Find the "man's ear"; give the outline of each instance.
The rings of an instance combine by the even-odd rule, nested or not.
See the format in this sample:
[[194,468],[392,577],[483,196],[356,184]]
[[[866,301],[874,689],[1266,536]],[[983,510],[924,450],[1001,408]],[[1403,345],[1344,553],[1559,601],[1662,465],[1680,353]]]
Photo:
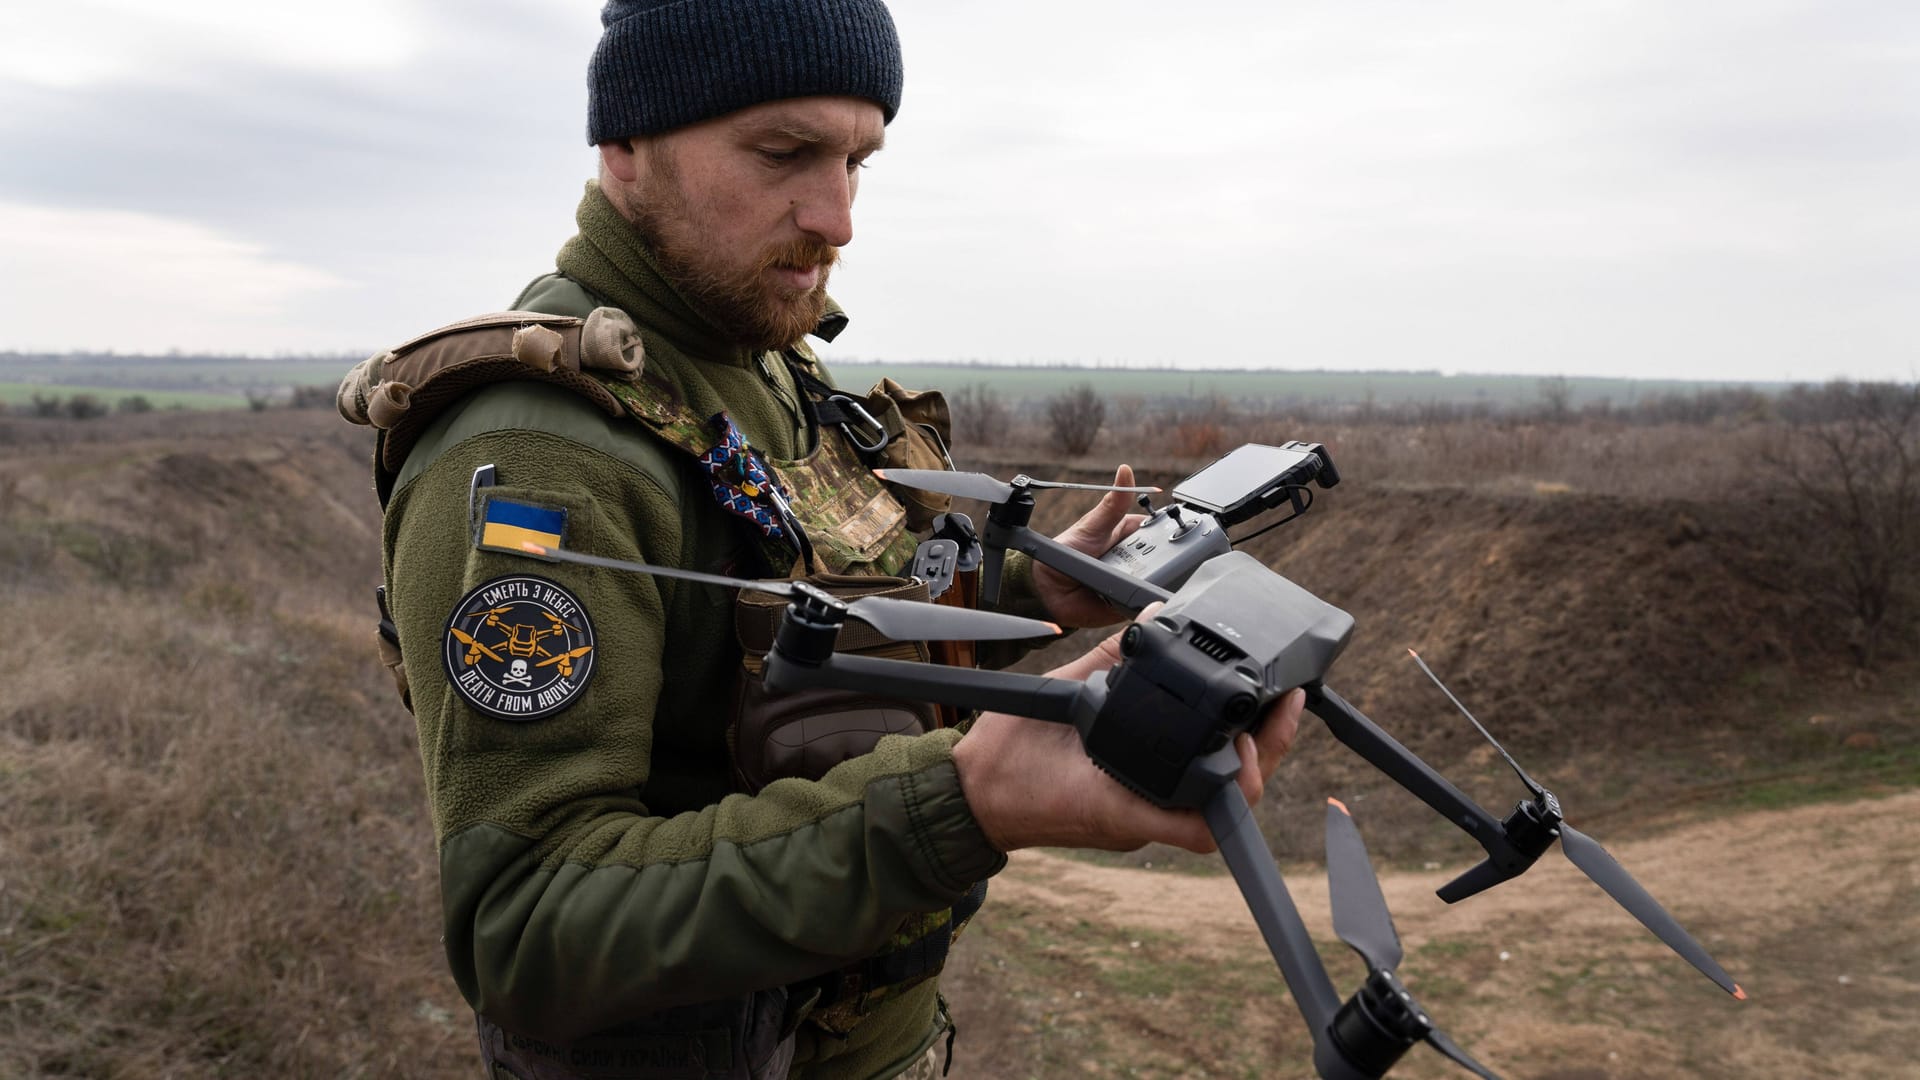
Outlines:
[[623,184],[633,184],[639,177],[639,168],[632,140],[616,140],[598,144],[602,164],[607,173]]

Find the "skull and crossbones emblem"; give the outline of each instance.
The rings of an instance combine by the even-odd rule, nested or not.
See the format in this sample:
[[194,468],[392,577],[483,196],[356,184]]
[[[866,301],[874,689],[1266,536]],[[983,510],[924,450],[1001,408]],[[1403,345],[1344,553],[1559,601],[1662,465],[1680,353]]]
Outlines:
[[502,683],[530,688],[532,683],[529,666],[525,660],[517,659],[511,661],[508,672],[501,677]]

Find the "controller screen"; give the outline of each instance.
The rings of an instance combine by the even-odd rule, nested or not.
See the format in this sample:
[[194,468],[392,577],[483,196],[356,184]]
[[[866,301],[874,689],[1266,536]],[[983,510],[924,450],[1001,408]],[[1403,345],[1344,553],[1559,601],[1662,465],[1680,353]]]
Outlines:
[[1215,512],[1226,510],[1271,487],[1275,481],[1300,465],[1310,455],[1296,450],[1257,444],[1246,444],[1231,451],[1180,483],[1171,493],[1177,501]]

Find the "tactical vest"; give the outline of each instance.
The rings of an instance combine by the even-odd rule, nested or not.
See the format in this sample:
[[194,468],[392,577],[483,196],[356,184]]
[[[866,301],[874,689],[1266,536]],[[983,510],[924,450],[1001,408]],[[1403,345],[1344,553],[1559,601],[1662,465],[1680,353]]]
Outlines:
[[[873,467],[952,468],[946,449],[951,423],[939,393],[913,393],[886,379],[861,399],[840,393],[820,380],[817,362],[803,346],[783,353],[813,420],[815,450],[802,460],[773,459],[745,445],[725,415],[697,417],[672,382],[646,371],[640,332],[618,308],[597,307],[582,317],[514,311],[484,315],[439,328],[361,362],[340,385],[336,404],[346,420],[376,428],[375,487],[384,508],[408,454],[435,418],[457,399],[484,385],[515,379],[549,383],[573,391],[610,416],[629,416],[663,443],[698,461],[718,502],[738,517],[776,577],[805,577],[840,594],[874,593],[926,599],[925,584],[898,577],[915,556],[917,538],[948,505],[947,497],[884,483]],[[480,1017],[483,1055],[499,1077],[654,1076],[757,1078],[784,1075],[793,1023],[769,1024],[767,1013],[772,1000],[832,1034],[846,1036],[874,1007],[939,973],[953,939],[985,900],[982,881],[953,909],[908,917],[875,955],[798,986],[641,1018],[648,1039],[670,1036],[688,1023],[730,1033],[736,1045],[724,1055],[703,1053],[670,1072],[567,1072],[560,1060],[593,1054],[597,1039],[561,1049],[510,1036]],[[750,792],[784,775],[816,779],[838,761],[867,752],[882,734],[924,732],[940,722],[932,705],[825,691],[768,698],[760,688],[759,667],[783,604],[743,590],[735,612],[744,665],[729,734],[739,785]],[[852,622],[841,633],[840,650],[926,661],[927,643],[889,641]],[[404,704],[411,708],[404,661],[382,596],[380,648]],[[855,719],[841,735],[796,742],[787,735],[824,716],[850,716]]]

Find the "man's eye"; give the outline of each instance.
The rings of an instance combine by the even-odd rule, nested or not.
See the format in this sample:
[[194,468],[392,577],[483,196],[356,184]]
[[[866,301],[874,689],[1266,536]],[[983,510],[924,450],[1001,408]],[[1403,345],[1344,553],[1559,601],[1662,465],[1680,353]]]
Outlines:
[[858,169],[869,168],[869,163],[865,157],[855,158],[847,158],[847,171],[850,173]]
[[789,149],[783,150],[767,148],[759,148],[758,152],[764,161],[770,164],[784,164],[793,162],[799,158],[801,152],[797,149]]

